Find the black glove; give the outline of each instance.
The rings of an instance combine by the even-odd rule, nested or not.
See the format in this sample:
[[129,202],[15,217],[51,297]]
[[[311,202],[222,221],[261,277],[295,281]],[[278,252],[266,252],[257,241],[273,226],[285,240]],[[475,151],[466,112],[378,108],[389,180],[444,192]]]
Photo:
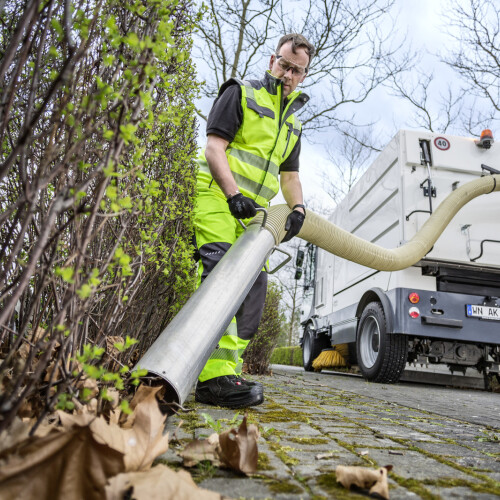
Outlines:
[[260,206],[253,200],[249,198],[244,196],[240,193],[238,193],[233,196],[227,200],[231,214],[238,219],[244,219],[256,216],[256,207]]
[[301,229],[305,219],[305,215],[298,211],[293,210],[289,215],[286,221],[285,228],[287,232],[285,236],[281,242],[287,242],[299,233]]

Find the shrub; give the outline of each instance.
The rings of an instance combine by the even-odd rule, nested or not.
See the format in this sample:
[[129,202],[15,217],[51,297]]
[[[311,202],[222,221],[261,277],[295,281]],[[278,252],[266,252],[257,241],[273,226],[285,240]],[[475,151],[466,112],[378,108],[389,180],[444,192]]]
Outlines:
[[[78,398],[76,359],[87,348],[106,349],[105,356],[95,355],[88,363],[130,365],[152,343],[193,289],[193,279],[190,240],[196,150],[194,97],[198,95],[190,56],[193,19],[187,0],[61,1],[8,2],[1,10],[0,39],[0,101],[0,143],[2,158],[0,165],[0,410],[2,418],[0,429],[7,426],[26,399],[31,397],[35,414],[52,407],[63,393]],[[113,345],[127,337],[139,340],[134,349],[114,352]],[[47,369],[52,360],[57,366]]]
[[257,333],[250,342],[243,355],[244,362],[246,363],[247,371],[252,374],[269,374],[269,360],[282,330],[284,321],[284,314],[280,308],[281,290],[279,286],[273,282],[269,282],[263,314]]

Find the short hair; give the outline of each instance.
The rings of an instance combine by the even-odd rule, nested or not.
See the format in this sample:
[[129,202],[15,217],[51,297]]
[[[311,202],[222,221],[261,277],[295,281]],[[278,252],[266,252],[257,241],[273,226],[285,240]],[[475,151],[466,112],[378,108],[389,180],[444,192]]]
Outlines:
[[292,42],[292,51],[294,54],[297,53],[297,48],[304,48],[309,57],[309,63],[306,69],[308,70],[312,59],[316,52],[314,45],[309,42],[306,37],[300,34],[296,33],[291,33],[285,35],[281,37],[278,43],[276,50],[277,55],[282,46],[290,41]]

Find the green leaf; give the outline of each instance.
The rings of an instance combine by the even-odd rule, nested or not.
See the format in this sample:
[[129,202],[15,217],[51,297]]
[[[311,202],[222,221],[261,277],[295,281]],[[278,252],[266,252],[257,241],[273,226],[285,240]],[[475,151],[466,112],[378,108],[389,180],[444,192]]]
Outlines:
[[122,198],[119,200],[118,201],[121,207],[127,209],[132,208],[132,204],[130,196],[125,196],[127,197]]
[[100,398],[107,401],[112,401],[113,399],[113,397],[109,395],[108,391],[106,388],[102,388],[99,395]]
[[220,430],[221,426],[220,422],[214,420],[212,416],[207,413],[201,413],[201,415],[204,419],[205,421],[214,431],[219,432]]
[[138,378],[146,376],[148,374],[148,370],[146,369],[137,368],[137,369],[132,372],[131,373],[131,377],[134,378]]
[[127,335],[126,337],[125,346],[127,349],[134,345],[139,343],[139,340],[134,338],[132,338]]
[[113,344],[114,348],[115,348],[120,352],[124,352],[125,350],[125,344],[123,342],[119,343],[118,342]]
[[128,44],[131,48],[137,48],[139,47],[139,43],[140,41],[136,33],[130,33],[124,38],[124,42]]
[[92,392],[92,390],[86,387],[84,387],[81,392],[80,397],[83,401],[87,401],[90,399]]
[[51,21],[51,25],[58,35],[62,36],[64,35],[64,31],[62,26],[61,24],[56,18],[52,17]]
[[73,277],[74,275],[75,270],[71,267],[67,267],[63,268],[59,267],[56,267],[55,272],[55,274],[63,279],[63,281],[70,283],[74,283]]
[[111,200],[115,200],[117,197],[117,190],[116,186],[110,185],[106,188],[106,196]]
[[120,136],[122,137],[126,144],[128,144],[135,139],[135,133],[137,129],[138,128],[134,125],[128,122],[128,124],[120,126]]
[[81,288],[76,291],[76,292],[80,298],[81,299],[83,300],[91,296],[92,290],[91,286],[88,284],[83,284]]
[[107,129],[103,134],[103,138],[106,140],[112,140],[114,137],[114,131]]
[[123,400],[120,404],[120,408],[122,412],[128,415],[132,414],[132,410],[130,408],[129,404],[127,400]]

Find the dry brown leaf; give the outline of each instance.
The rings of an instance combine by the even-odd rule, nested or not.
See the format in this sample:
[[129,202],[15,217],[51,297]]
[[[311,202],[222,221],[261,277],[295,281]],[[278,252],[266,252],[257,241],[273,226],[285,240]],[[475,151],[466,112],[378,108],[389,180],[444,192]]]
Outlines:
[[235,470],[247,474],[254,474],[257,470],[258,451],[257,442],[260,436],[257,426],[253,424],[247,425],[247,418],[245,416],[238,430],[234,429],[221,433],[219,437],[219,454],[221,462]]
[[[90,399],[96,397],[99,393],[99,389],[98,387],[97,380],[90,378],[84,378],[82,377],[75,386],[80,390],[86,388],[90,391],[87,396],[89,400]],[[108,389],[107,392],[109,395],[112,389]]]
[[120,351],[113,345],[116,343],[120,344],[124,344],[124,340],[122,337],[118,336],[110,336],[106,337],[106,353],[109,355],[116,357],[120,354]]
[[258,452],[257,441],[260,436],[257,426],[253,424],[247,426],[246,415],[239,428],[224,432],[219,435],[213,433],[207,440],[195,440],[188,444],[179,455],[184,459],[183,466],[191,467],[204,460],[209,460],[216,466],[222,465],[245,474],[252,474],[256,472],[257,468]]
[[132,489],[131,495],[131,499],[136,500],[149,500],[154,499],[171,500],[221,500],[222,496],[215,492],[199,488],[194,482],[190,474],[183,470],[176,472],[161,464],[147,471],[121,474],[112,478],[106,488],[106,500],[123,500],[124,494]]
[[78,427],[89,426],[97,417],[89,413],[70,414],[60,410],[56,412],[59,418],[62,429],[67,431],[72,429],[73,427],[78,426]]
[[60,427],[45,425],[36,431],[47,435],[26,438],[27,431],[32,427],[33,421],[23,422],[19,421],[9,430],[10,442],[2,435],[2,446],[9,446],[0,455],[0,499],[62,499],[66,500],[81,499],[99,499],[104,497],[104,487],[108,478],[122,472],[149,468],[156,457],[168,449],[168,435],[162,435],[166,417],[161,414],[155,395],[158,390],[147,388],[142,394],[140,402],[136,404],[131,420],[133,423],[129,429],[122,429],[115,423],[108,424],[103,417],[97,417],[87,412],[72,415],[58,411]]
[[120,364],[117,360],[121,353],[114,345],[115,343],[124,344],[124,339],[119,336],[110,336],[106,338],[106,351],[105,355],[104,360],[111,362],[109,367],[110,371],[118,371],[120,368]]
[[[52,379],[52,380],[56,380],[58,379],[59,371],[60,371],[57,360],[52,360],[48,365],[46,369],[46,372],[44,378],[44,382],[47,382]],[[56,370],[55,372],[54,374],[54,370]]]
[[344,487],[348,489],[352,486],[368,490],[370,494],[375,493],[388,500],[389,498],[389,489],[387,479],[387,472],[392,469],[392,466],[388,466],[382,467],[377,470],[354,466],[345,466],[339,465],[336,469],[336,474],[337,482],[340,482]]
[[127,471],[139,470],[143,470],[150,467],[155,458],[168,450],[168,434],[163,436],[164,425],[167,417],[160,412],[158,401],[156,396],[164,388],[160,387],[153,387],[141,386],[132,400],[130,406],[134,410],[127,422],[132,422],[129,435],[128,443],[128,447],[125,459]]
[[196,439],[190,442],[179,454],[183,459],[183,465],[187,467],[192,467],[202,461],[207,460],[211,461],[216,466],[220,466],[219,452],[218,454],[219,446],[219,435],[215,432],[206,439],[200,440]]
[[128,431],[127,450],[125,458],[126,468],[127,471],[143,470],[151,466],[156,457],[166,452],[169,444],[168,434],[163,435],[163,433],[166,417],[160,411],[157,401],[153,394],[153,397],[143,401],[134,409],[135,418],[133,427]]
[[34,345],[38,342],[44,339],[47,333],[45,329],[39,326],[33,335],[28,334],[26,338],[30,343],[24,341],[17,352],[17,355],[23,359],[26,360],[32,347],[30,344]]
[[97,398],[92,398],[86,406],[88,412],[93,414],[97,414],[98,405],[98,401]]
[[[132,411],[141,403],[146,400],[151,399],[161,399],[162,394],[165,389],[161,386],[151,387],[143,385],[140,385],[131,401],[129,406]],[[127,415],[123,414],[121,419],[124,428],[131,428],[134,422],[136,415],[134,410],[133,414]]]
[[[120,403],[120,392],[115,388],[106,388],[107,396],[107,400],[103,402],[101,409],[101,413],[108,416],[116,409],[117,409]],[[120,416],[121,414],[121,410],[119,410]]]
[[388,470],[392,470],[392,466],[389,465],[390,469],[386,466],[379,469],[380,479],[372,486],[370,490],[370,494],[376,494],[382,497],[382,498],[389,499],[389,488],[387,478]]
[[120,408],[115,408],[110,412],[109,419],[110,424],[114,424],[118,425],[120,419],[121,413],[122,413]]
[[32,402],[26,399],[24,399],[16,415],[20,418],[30,418],[34,416],[33,406]]
[[23,421],[20,418],[16,417],[15,418],[9,429],[5,430],[0,433],[0,453],[11,448],[22,441],[28,437],[31,426],[30,426],[29,422]]
[[30,339],[32,343],[35,343],[41,340],[43,340],[47,333],[45,328],[39,327],[38,327],[35,332],[35,333],[31,339]]
[[71,415],[61,412],[59,414],[63,428],[69,429],[73,426],[89,426],[96,440],[124,454],[125,471],[134,471],[148,469],[156,457],[168,450],[168,435],[162,435],[166,418],[160,411],[155,395],[159,388],[145,387],[139,401],[129,419],[134,423],[128,428],[119,427],[115,422],[106,422],[103,417],[96,417],[89,413],[83,413],[75,415]]
[[69,431],[63,432],[54,429],[44,437],[31,437],[9,450],[10,454],[0,453],[0,499],[45,500],[72,500],[82,499],[97,500],[104,497],[104,489],[107,479],[123,471],[124,463],[122,454],[96,441],[89,427],[75,427]]

